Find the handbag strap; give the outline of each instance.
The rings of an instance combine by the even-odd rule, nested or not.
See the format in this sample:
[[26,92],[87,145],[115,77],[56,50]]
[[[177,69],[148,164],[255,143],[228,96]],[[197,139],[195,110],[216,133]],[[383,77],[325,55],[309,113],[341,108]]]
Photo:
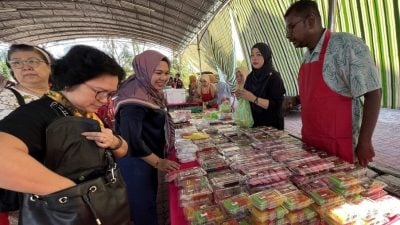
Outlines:
[[26,104],[24,99],[22,95],[16,90],[11,87],[7,87],[7,85],[5,88],[11,91],[15,96],[17,100],[19,105],[21,106]]

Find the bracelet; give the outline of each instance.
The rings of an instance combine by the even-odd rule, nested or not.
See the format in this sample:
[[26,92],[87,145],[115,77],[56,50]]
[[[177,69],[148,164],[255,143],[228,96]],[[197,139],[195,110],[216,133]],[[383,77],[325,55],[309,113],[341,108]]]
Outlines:
[[113,135],[118,139],[118,143],[114,148],[110,148],[110,150],[115,150],[119,149],[122,145],[123,144],[123,140],[121,136],[119,135]]
[[258,96],[256,96],[255,100],[253,102],[256,104],[258,104]]

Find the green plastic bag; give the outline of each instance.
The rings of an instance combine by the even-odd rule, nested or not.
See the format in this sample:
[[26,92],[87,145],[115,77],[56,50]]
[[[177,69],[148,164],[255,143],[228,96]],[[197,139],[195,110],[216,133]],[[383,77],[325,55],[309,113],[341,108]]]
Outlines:
[[251,111],[250,103],[246,100],[242,99],[239,99],[237,108],[233,115],[234,120],[237,125],[244,128],[249,128],[253,126],[254,122]]

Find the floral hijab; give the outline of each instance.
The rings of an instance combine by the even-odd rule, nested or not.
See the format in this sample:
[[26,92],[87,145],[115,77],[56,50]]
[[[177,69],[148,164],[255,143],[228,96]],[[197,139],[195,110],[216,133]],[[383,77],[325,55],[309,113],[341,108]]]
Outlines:
[[[151,85],[151,79],[154,71],[162,60],[165,60],[170,67],[170,62],[165,56],[158,52],[153,50],[147,50],[136,56],[133,61],[132,64],[135,74],[122,83],[117,93],[117,96],[115,100],[115,113],[119,110],[122,105],[133,103],[143,105],[150,108],[155,109],[166,108],[163,92],[156,89]],[[166,147],[167,153],[174,145],[174,125],[169,113],[166,112],[166,123],[165,121],[166,141],[167,145]]]

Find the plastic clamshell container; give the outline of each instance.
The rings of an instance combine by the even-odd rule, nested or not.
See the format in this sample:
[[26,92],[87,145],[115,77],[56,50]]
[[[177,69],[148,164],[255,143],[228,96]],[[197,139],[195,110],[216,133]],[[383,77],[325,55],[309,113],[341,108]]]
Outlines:
[[360,185],[366,190],[361,193],[364,196],[368,196],[366,197],[373,195],[373,194],[378,192],[384,189],[387,185],[387,184],[381,181],[374,179]]
[[182,170],[181,170],[178,172],[176,180],[177,184],[178,184],[184,180],[192,178],[199,177],[203,176],[207,174],[205,170],[200,167],[192,167],[194,168],[190,168]]
[[285,215],[289,213],[289,211],[285,208],[281,206],[276,207],[276,208],[264,210],[262,211],[258,209],[253,206],[252,206],[248,208],[253,218],[254,217],[258,222],[273,221],[278,220],[284,218]]
[[326,188],[312,190],[312,188],[310,192],[308,192],[309,194],[315,202],[319,205],[323,205],[328,203],[339,202],[343,202],[344,200],[344,198],[331,190],[327,187],[324,187]]
[[233,218],[229,219],[221,223],[221,225],[251,225],[250,221],[247,219],[238,219]]
[[356,185],[349,186],[344,188],[340,188],[335,186],[331,186],[331,189],[337,193],[342,195],[346,197],[356,195],[361,193],[365,190],[360,185],[356,184]]
[[208,185],[206,186],[196,186],[179,190],[179,192],[180,200],[183,201],[200,200],[198,199],[208,198],[212,193],[212,188]]
[[289,221],[289,223],[293,224],[311,220],[317,216],[317,213],[313,210],[311,208],[307,207],[302,209],[289,212],[286,216],[286,217]]
[[277,207],[283,203],[285,199],[285,196],[280,193],[279,191],[275,190],[265,190],[267,191],[263,191],[250,195],[250,199],[253,206],[262,211],[268,209],[276,208]]
[[196,186],[207,186],[209,185],[209,181],[207,177],[203,176],[199,177],[196,177],[188,179],[182,180],[181,179],[177,185],[178,187],[187,188],[192,188]]
[[216,189],[214,187],[214,190],[213,194],[215,202],[219,202],[223,200],[239,194],[244,192],[244,188],[242,186],[238,185],[236,186],[226,188]]
[[350,186],[355,185],[359,183],[359,180],[356,178],[354,176],[343,173],[337,173],[337,174],[330,176],[329,177],[329,183],[334,186],[340,188],[345,188]]
[[353,205],[346,203],[345,203],[341,205],[330,209],[326,212],[326,216],[330,218],[335,222],[341,224],[347,224],[355,221],[360,218],[359,212],[357,210]]
[[246,193],[241,193],[241,194],[228,198],[222,201],[221,205],[223,206],[226,212],[232,215],[239,214],[237,213],[245,212],[250,205],[249,195]]
[[209,173],[208,176],[212,185],[215,188],[224,188],[239,185],[243,179],[241,174],[231,170],[223,170],[221,171],[215,172],[213,173]]
[[250,220],[252,225],[285,225],[289,224],[289,221],[285,218],[280,219],[272,221],[268,221],[262,222],[258,221],[256,217],[252,216],[251,215]]
[[212,223],[218,224],[215,222],[220,222],[224,220],[224,218],[225,218],[222,210],[217,206],[211,206],[203,209],[198,210],[193,213],[194,217],[193,221],[191,221],[191,224],[194,225],[200,225]]
[[291,211],[302,209],[310,205],[315,202],[314,201],[303,193],[304,192],[299,191],[297,192],[293,192],[285,195],[286,197],[285,201],[284,202],[284,206]]

